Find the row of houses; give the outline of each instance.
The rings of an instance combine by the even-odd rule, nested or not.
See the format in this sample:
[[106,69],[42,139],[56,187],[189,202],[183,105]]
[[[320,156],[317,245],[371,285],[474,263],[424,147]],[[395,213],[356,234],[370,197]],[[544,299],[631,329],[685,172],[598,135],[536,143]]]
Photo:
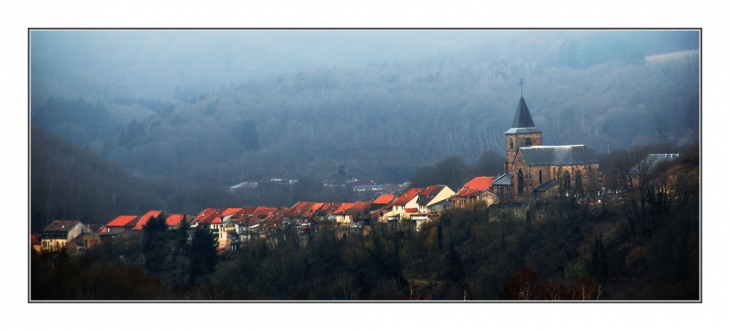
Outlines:
[[494,177],[477,177],[465,184],[463,188],[457,192],[444,185],[436,185],[423,188],[411,188],[401,194],[394,193],[381,195],[369,201],[341,202],[319,202],[301,201],[290,207],[278,207],[255,206],[222,209],[208,208],[201,211],[196,215],[173,214],[165,213],[161,210],[151,210],[143,215],[121,215],[103,225],[85,224],[79,221],[56,220],[39,234],[31,235],[32,247],[39,252],[48,252],[66,249],[70,253],[80,253],[99,243],[113,240],[116,236],[137,231],[142,231],[151,218],[164,215],[166,224],[169,229],[177,229],[184,220],[192,233],[198,229],[207,229],[217,236],[220,250],[236,250],[241,243],[266,236],[270,229],[289,224],[296,226],[302,234],[313,233],[317,226],[329,226],[356,231],[361,231],[375,222],[389,222],[393,224],[411,222],[418,230],[424,222],[438,217],[447,208],[463,206],[478,199],[493,203],[495,199],[489,190]]

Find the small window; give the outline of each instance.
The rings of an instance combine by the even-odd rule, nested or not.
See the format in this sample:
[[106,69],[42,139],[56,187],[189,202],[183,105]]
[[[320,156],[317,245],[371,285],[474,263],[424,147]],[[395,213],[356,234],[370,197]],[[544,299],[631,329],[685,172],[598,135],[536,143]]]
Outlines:
[[525,142],[525,146],[527,147],[531,147],[532,146],[532,142],[531,138],[526,138]]

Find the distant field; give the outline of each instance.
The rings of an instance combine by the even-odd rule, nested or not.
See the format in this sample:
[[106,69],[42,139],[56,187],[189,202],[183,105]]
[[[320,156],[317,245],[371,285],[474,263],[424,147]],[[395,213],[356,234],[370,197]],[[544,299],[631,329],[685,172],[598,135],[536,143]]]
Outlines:
[[660,63],[665,62],[670,60],[674,60],[684,58],[690,56],[695,56],[699,55],[699,50],[690,50],[688,51],[682,51],[662,54],[652,55],[645,58],[647,63]]

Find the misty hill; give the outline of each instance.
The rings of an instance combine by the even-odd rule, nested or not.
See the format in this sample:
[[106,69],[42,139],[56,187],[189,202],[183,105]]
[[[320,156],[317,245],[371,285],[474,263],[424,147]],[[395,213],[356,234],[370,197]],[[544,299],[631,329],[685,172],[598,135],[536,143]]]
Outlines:
[[81,220],[83,223],[106,224],[118,215],[141,215],[152,209],[171,212],[193,214],[208,206],[215,206],[219,207],[236,205],[236,201],[219,187],[191,186],[175,184],[168,181],[159,181],[132,177],[117,165],[102,158],[93,151],[73,145],[62,138],[32,125],[31,132],[30,187],[31,191],[30,208],[31,232],[39,232],[54,220],[59,219]]
[[[258,180],[279,177],[311,176],[316,180],[327,179],[343,164],[349,176],[385,182],[404,182],[422,167],[454,155],[472,163],[485,149],[504,154],[504,133],[509,127],[519,96],[519,79],[525,79],[524,94],[536,125],[543,130],[544,145],[583,144],[601,152],[633,145],[660,142],[685,144],[697,141],[699,134],[699,57],[696,51],[664,61],[645,61],[646,56],[686,50],[693,38],[674,38],[672,42],[642,42],[650,39],[645,32],[626,38],[611,34],[585,33],[577,35],[542,32],[489,41],[468,49],[394,62],[374,62],[363,66],[345,65],[278,75],[237,84],[214,93],[188,93],[178,88],[185,101],[172,107],[154,107],[155,103],[118,100],[116,106],[136,106],[141,115],[131,120],[116,120],[110,128],[84,142],[124,168],[138,175],[196,183],[234,184],[241,180]],[[31,116],[35,124],[41,112],[53,111],[46,101],[34,103]],[[113,114],[113,102],[103,104]],[[133,100],[152,100],[140,95]]]

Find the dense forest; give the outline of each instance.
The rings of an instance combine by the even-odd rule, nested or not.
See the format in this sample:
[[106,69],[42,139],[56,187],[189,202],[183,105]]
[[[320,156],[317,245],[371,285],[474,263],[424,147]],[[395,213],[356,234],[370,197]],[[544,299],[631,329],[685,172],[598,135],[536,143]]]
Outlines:
[[[699,300],[699,156],[696,145],[682,150],[682,156],[662,165],[644,178],[645,186],[623,187],[622,181],[613,181],[609,188],[622,188],[622,203],[582,204],[570,197],[549,204],[533,205],[523,216],[478,204],[445,212],[438,221],[428,223],[418,232],[407,229],[392,229],[386,224],[374,224],[371,233],[349,232],[342,235],[328,227],[322,227],[313,236],[301,236],[295,228],[283,226],[269,233],[267,239],[254,241],[238,250],[215,255],[213,238],[200,230],[189,244],[180,240],[183,230],[165,230],[161,216],[162,231],[151,221],[142,233],[134,233],[119,240],[92,248],[85,255],[73,256],[32,253],[31,296],[32,300],[113,300],[175,299],[180,300],[525,300]],[[616,151],[612,159],[608,178],[626,176],[626,164],[648,152],[650,147]]]

